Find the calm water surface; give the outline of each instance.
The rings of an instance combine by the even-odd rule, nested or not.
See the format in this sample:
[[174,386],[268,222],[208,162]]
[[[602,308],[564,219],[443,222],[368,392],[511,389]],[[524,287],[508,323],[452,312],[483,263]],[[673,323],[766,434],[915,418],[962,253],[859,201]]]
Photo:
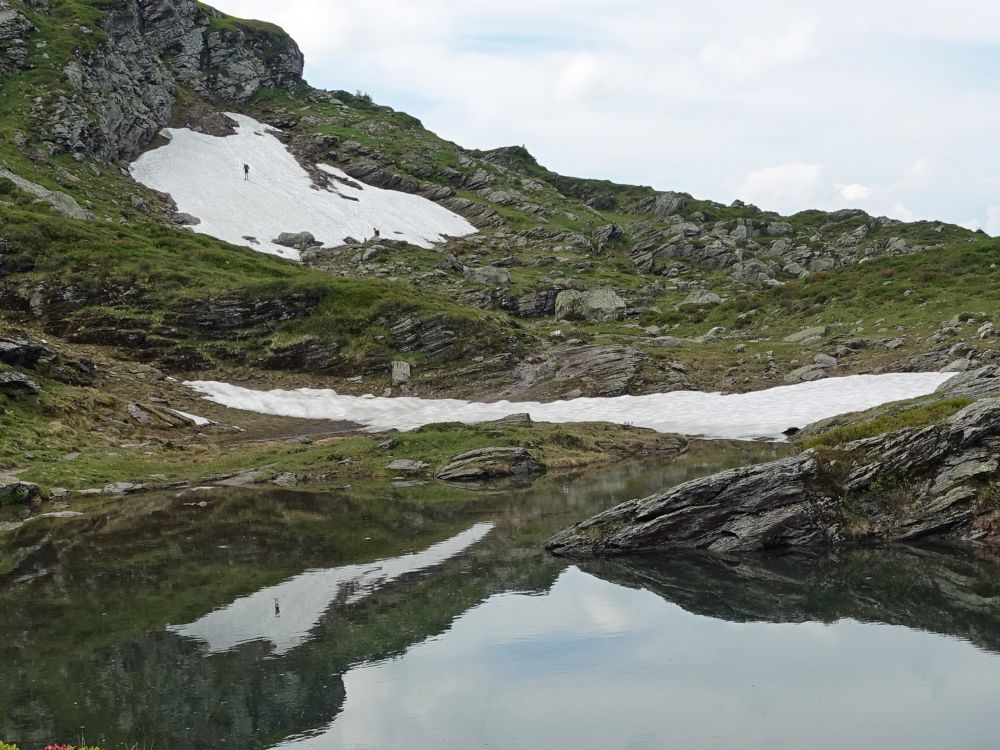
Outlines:
[[688,557],[573,564],[545,556],[538,543],[550,533],[605,507],[720,468],[772,457],[771,446],[746,446],[737,451],[708,446],[675,463],[607,469],[572,479],[546,478],[529,488],[478,494],[432,487],[359,487],[328,493],[209,491],[137,499],[115,515],[59,523],[35,522],[0,540],[0,559],[17,559],[17,570],[0,581],[0,736],[31,749],[50,741],[137,742],[156,748],[540,749],[727,748],[993,749],[1000,746],[1000,560],[981,551],[904,549],[774,557],[738,563]]

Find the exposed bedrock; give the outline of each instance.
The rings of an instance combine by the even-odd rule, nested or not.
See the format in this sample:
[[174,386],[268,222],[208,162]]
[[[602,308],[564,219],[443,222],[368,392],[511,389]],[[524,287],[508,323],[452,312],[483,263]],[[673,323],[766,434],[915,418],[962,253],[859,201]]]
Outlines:
[[716,553],[747,553],[780,548],[908,541],[920,539],[1000,540],[1000,399],[994,398],[975,402],[939,425],[902,430],[832,448],[815,449],[771,463],[736,469],[690,482],[665,492],[621,504],[551,538],[545,546],[555,554],[573,556],[610,556],[631,554],[646,550],[698,550]]

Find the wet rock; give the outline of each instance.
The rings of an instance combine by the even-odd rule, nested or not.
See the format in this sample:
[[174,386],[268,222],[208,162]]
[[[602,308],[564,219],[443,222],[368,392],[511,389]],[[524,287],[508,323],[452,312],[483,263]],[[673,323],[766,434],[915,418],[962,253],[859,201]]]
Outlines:
[[0,475],[0,506],[7,504],[16,504],[25,503],[35,498],[39,495],[40,489],[38,485],[33,483],[20,480],[15,477]]
[[544,473],[546,469],[527,449],[516,447],[494,447],[474,450],[456,456],[444,467],[437,472],[436,477],[442,481],[455,482],[477,482],[510,477],[529,477]]

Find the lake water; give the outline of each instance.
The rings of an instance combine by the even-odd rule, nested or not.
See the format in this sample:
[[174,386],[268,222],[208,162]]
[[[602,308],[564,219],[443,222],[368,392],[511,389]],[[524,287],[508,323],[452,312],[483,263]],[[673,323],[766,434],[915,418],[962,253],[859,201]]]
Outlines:
[[346,488],[335,492],[211,491],[134,498],[109,515],[60,522],[35,522],[0,540],[0,561],[18,559],[17,570],[0,581],[0,736],[30,749],[53,741],[164,748],[532,749],[749,748],[993,749],[1000,746],[1000,558],[972,550],[859,550],[830,556],[792,555],[740,561],[685,557],[574,563],[545,556],[539,544],[551,532],[620,501],[732,465],[772,458],[779,446],[700,446],[679,461],[604,469],[575,478],[544,478],[529,488],[475,493],[431,486]]

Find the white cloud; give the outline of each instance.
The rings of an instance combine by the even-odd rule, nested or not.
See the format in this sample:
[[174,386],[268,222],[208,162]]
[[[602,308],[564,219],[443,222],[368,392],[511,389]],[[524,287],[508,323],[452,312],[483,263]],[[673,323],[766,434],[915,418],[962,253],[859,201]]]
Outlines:
[[[1000,92],[995,85],[989,45],[1000,44],[1000,5],[974,0],[957,0],[946,7],[930,0],[771,1],[761,4],[711,0],[698,4],[660,0],[508,0],[501,4],[480,0],[337,0],[214,0],[224,11],[279,22],[300,41],[307,56],[307,76],[316,86],[368,91],[379,101],[410,112],[443,136],[473,148],[525,143],[543,164],[561,172],[678,189],[723,201],[744,197],[768,208],[842,207],[857,202],[867,210],[888,214],[898,204],[916,216],[957,221],[985,215],[997,192],[988,180],[1000,172]],[[814,181],[808,169],[757,175],[761,165],[826,165]]]
[[995,237],[1000,236],[1000,206],[990,206],[987,210],[986,215],[987,217],[984,229],[990,236]]
[[764,206],[777,208],[784,211],[795,211],[799,207],[805,206],[816,197],[821,187],[824,169],[822,164],[809,164],[801,162],[793,162],[759,169],[747,175],[736,190],[742,199]]
[[853,203],[864,201],[871,197],[873,189],[866,185],[858,183],[854,183],[846,185],[837,185],[838,193],[843,200]]

